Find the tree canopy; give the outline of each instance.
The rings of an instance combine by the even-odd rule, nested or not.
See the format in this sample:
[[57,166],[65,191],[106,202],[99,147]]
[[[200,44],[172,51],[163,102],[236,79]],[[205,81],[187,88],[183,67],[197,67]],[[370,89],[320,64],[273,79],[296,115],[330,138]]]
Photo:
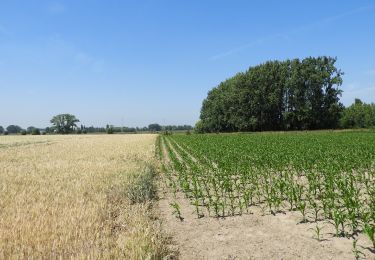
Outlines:
[[246,72],[240,73],[221,83],[209,92],[207,97],[203,102],[200,115],[199,130],[206,132],[253,131],[274,130],[293,130],[334,128],[339,126],[339,121],[343,106],[339,101],[341,94],[339,87],[342,83],[342,72],[335,67],[336,58],[328,57],[311,57],[301,60],[297,59],[282,61],[269,61],[254,67],[250,67]]
[[32,126],[28,126],[30,127],[27,127],[26,131],[27,129],[27,133],[31,134],[34,129],[36,129],[36,127]]
[[355,99],[355,102],[350,106],[346,108],[345,109],[342,115],[341,122],[342,127],[345,128],[367,128],[374,127],[375,125],[375,103],[367,104],[363,102],[359,99]]
[[162,128],[159,124],[155,123],[154,124],[150,124],[148,127],[149,131],[161,131],[162,129]]
[[8,133],[13,134],[20,133],[22,129],[20,126],[16,125],[10,125],[6,128]]
[[72,133],[77,125],[75,124],[80,121],[73,115],[69,114],[60,114],[53,117],[50,122],[53,124],[53,128],[55,129],[57,133],[64,134]]

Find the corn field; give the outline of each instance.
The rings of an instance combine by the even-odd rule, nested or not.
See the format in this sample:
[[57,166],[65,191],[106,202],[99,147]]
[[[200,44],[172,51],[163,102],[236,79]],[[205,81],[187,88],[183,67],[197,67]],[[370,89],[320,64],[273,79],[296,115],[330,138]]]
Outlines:
[[332,224],[335,230],[335,236],[353,237],[363,233],[370,241],[374,250],[375,242],[375,134],[371,132],[328,132],[237,134],[176,135],[162,136],[158,139],[159,155],[162,158],[168,157],[163,166],[166,173],[168,186],[175,192],[182,191],[191,202],[198,218],[206,216],[217,217],[224,217],[251,213],[251,207],[260,206],[265,213],[274,214],[287,211],[298,211],[301,217],[301,222],[316,222],[324,220]]

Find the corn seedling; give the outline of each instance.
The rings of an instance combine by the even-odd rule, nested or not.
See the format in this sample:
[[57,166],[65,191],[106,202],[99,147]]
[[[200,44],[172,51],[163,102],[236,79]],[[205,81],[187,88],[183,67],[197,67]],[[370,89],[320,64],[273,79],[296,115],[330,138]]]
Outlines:
[[180,207],[178,203],[176,202],[172,202],[174,203],[170,203],[170,205],[172,208],[173,209],[172,214],[176,216],[180,221],[183,221],[183,216],[182,218]]

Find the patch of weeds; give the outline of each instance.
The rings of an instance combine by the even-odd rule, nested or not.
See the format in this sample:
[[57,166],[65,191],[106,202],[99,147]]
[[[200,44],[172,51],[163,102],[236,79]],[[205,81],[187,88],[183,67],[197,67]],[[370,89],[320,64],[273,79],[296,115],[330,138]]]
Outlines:
[[125,192],[127,197],[133,204],[138,203],[142,203],[155,198],[156,194],[156,189],[154,184],[155,168],[151,165],[146,165],[142,170],[142,172],[133,177],[131,182],[125,187]]

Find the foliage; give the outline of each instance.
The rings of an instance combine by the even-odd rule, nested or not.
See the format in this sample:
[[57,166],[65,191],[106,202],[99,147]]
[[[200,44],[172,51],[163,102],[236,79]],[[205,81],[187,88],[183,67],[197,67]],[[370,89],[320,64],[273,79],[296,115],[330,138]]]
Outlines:
[[350,106],[344,109],[341,120],[341,126],[344,128],[366,128],[375,127],[375,105],[374,103],[368,104],[364,103],[359,99],[355,99],[355,102]]
[[33,126],[28,126],[30,127],[26,127],[28,128],[26,129],[28,134],[31,134],[34,128],[35,130],[35,127]]
[[164,130],[171,131],[178,131],[189,130],[193,130],[193,127],[189,125],[165,125],[167,126],[162,126],[163,131]]
[[26,135],[27,134],[26,130],[22,129],[20,133],[22,134],[20,135]]
[[194,131],[196,133],[204,133],[204,131],[203,124],[201,120],[200,120],[195,124]]
[[106,133],[109,134],[113,134],[114,132],[114,130],[112,126],[110,126],[106,128]]
[[356,260],[360,259],[362,255],[363,258],[365,255],[365,254],[361,252],[358,248],[357,243],[358,243],[358,239],[356,238],[355,238],[352,243],[352,251]]
[[86,130],[88,134],[89,133],[104,133],[106,132],[106,128],[102,127],[93,127],[95,126],[85,127],[84,125],[84,130]]
[[64,134],[68,134],[73,132],[74,128],[75,126],[76,128],[76,123],[80,121],[73,115],[69,114],[60,114],[53,117],[50,122],[54,125],[54,129],[55,129],[57,133]]
[[132,178],[133,182],[126,187],[126,194],[132,203],[143,203],[154,198],[156,194],[156,191],[153,180],[154,178],[154,169],[151,165],[147,165],[141,172]]
[[9,125],[6,129],[8,130],[6,131],[10,134],[13,134],[20,133],[22,129],[20,126],[16,125]]
[[33,128],[31,134],[34,135],[40,135],[41,134],[39,129],[38,128],[34,128],[34,130]]
[[[35,135],[39,135],[41,134],[40,129],[37,128],[33,126],[31,126],[27,128],[27,133],[30,134]],[[49,130],[49,128],[47,127],[44,132],[48,132]]]
[[148,127],[149,131],[161,131],[162,129],[162,128],[159,124],[155,123],[154,124],[150,124]]
[[3,126],[0,126],[0,134],[3,134],[4,133],[4,129]]
[[184,219],[181,214],[181,210],[179,204],[176,202],[172,202],[174,203],[170,203],[170,205],[173,210],[172,214],[176,216],[176,218],[177,218],[181,221],[185,220]]
[[342,91],[337,88],[342,84],[342,72],[334,66],[337,59],[329,57],[310,57],[302,60],[270,61],[254,67],[243,73],[239,73],[233,77],[223,82],[209,92],[207,97],[203,102],[200,116],[201,122],[197,131],[212,132],[253,131],[273,130],[314,129],[334,128],[338,126],[340,114],[344,106],[338,101]]

